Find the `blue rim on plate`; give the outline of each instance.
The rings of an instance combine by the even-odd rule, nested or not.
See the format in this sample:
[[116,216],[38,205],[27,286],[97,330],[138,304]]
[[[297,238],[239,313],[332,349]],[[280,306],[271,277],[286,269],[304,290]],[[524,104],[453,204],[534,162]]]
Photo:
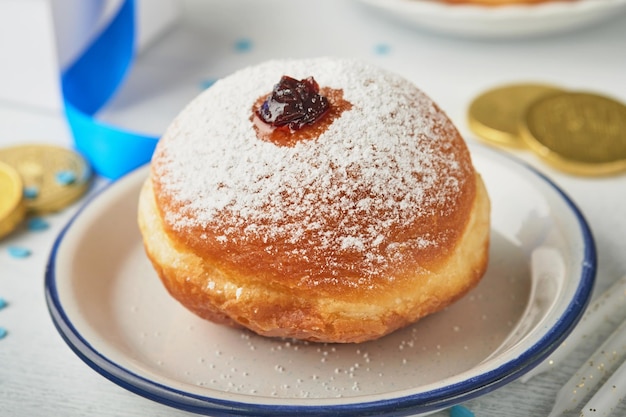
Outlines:
[[546,358],[567,336],[579,321],[589,301],[595,280],[597,262],[595,244],[591,231],[583,215],[573,201],[553,182],[542,173],[511,156],[481,147],[485,152],[505,158],[545,183],[565,202],[577,221],[583,244],[581,272],[574,295],[559,319],[545,334],[523,353],[488,371],[456,383],[422,392],[368,401],[359,401],[340,403],[325,403],[321,401],[303,401],[300,405],[234,401],[200,395],[156,382],[120,365],[100,352],[79,332],[66,312],[60,298],[57,286],[56,263],[59,249],[74,223],[92,201],[123,179],[111,183],[83,205],[62,230],[53,245],[45,273],[45,292],[47,305],[55,326],[64,340],[78,357],[97,372],[116,384],[141,396],[171,407],[191,412],[215,416],[249,415],[260,416],[288,416],[297,415],[310,416],[331,413],[344,416],[391,415],[397,416],[434,412],[474,398],[494,390],[516,379]]

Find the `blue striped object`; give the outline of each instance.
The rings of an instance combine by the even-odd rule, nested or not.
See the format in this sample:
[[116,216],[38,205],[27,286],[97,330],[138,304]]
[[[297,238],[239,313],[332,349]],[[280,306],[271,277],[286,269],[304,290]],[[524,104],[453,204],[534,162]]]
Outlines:
[[135,52],[135,0],[124,0],[120,8],[110,22],[85,50],[61,75],[61,81],[66,117],[72,132],[77,150],[83,154],[97,173],[113,180],[150,161],[158,137],[123,130],[101,122],[95,118],[95,114],[106,104],[123,80],[132,63]]

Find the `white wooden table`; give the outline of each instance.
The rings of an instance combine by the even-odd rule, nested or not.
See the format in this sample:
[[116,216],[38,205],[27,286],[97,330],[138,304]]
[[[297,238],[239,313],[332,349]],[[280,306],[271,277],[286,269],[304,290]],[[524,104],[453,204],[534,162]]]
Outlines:
[[[246,1],[222,2],[205,0],[174,30],[139,57],[127,84],[101,117],[124,127],[155,133],[161,132],[178,110],[200,90],[202,83],[245,65],[273,57],[335,55],[367,59],[409,77],[440,104],[470,142],[475,140],[466,123],[466,110],[472,98],[486,89],[506,82],[537,81],[556,84],[565,88],[593,91],[610,95],[626,103],[626,16],[617,17],[598,26],[566,34],[541,38],[504,41],[461,39],[430,34],[379,16],[353,2],[328,0],[315,2],[299,0],[262,2]],[[126,391],[91,370],[68,348],[57,333],[48,314],[44,298],[43,277],[48,255],[57,233],[79,206],[75,205],[62,212],[46,217],[52,227],[38,234],[22,230],[0,241],[0,295],[10,304],[0,312],[0,325],[9,331],[0,342],[0,415],[16,417],[53,416],[179,417],[191,414],[171,409]],[[595,236],[599,258],[596,293],[626,273],[626,174],[607,178],[572,177],[553,170],[525,152],[514,153],[542,171],[567,192],[586,216]],[[594,346],[583,346],[558,369],[523,384],[517,381],[465,404],[479,417],[547,416],[558,389],[592,352]],[[71,146],[71,137],[61,114],[48,113],[4,102],[0,103],[0,147],[27,142],[37,142]],[[31,248],[33,255],[24,259],[11,258],[6,250],[11,244]],[[303,32],[294,30],[302,25],[294,18],[303,10],[308,21],[326,22]],[[239,40],[250,41],[250,49],[242,50],[232,46]],[[606,337],[611,327],[598,329],[595,340]],[[626,415],[625,405],[614,416]],[[107,181],[98,179],[96,189]]]

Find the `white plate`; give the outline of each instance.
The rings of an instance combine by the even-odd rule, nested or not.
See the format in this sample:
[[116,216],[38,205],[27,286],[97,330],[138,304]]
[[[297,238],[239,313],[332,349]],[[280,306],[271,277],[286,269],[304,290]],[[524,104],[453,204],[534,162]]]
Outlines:
[[567,31],[590,25],[614,16],[626,10],[626,0],[579,0],[571,2],[550,1],[533,5],[517,5],[494,7],[474,5],[452,5],[433,0],[359,0],[366,4],[421,28],[456,36],[486,38],[509,38],[544,35]]
[[137,195],[148,170],[144,167],[113,184],[84,207],[63,231],[53,247],[46,275],[46,296],[52,318],[63,338],[82,360],[106,377],[129,390],[159,402],[185,410],[212,415],[248,414],[257,416],[310,415],[333,411],[334,415],[401,415],[432,412],[479,395],[516,379],[551,353],[577,323],[590,297],[595,275],[595,250],[590,230],[577,208],[554,184],[533,170],[488,148],[476,147],[471,149],[476,166],[483,176],[492,200],[492,246],[488,271],[480,285],[456,304],[407,328],[376,341],[355,345],[316,344],[263,338],[247,332],[219,326],[195,317],[167,295],[145,256],[136,223]]

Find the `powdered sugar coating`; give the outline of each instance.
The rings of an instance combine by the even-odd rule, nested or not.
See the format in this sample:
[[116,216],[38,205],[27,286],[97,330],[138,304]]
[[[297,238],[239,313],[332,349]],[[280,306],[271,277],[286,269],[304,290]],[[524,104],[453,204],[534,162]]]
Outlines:
[[[310,264],[310,268],[296,271],[304,277],[321,268],[320,280],[331,281],[351,272],[366,279],[384,272],[390,260],[401,261],[408,249],[419,251],[434,247],[453,231],[442,230],[434,237],[426,226],[417,234],[415,225],[423,218],[435,217],[440,221],[453,213],[456,201],[473,169],[465,147],[448,119],[427,96],[405,79],[376,67],[358,61],[322,58],[309,60],[272,61],[242,70],[217,82],[188,105],[171,125],[158,145],[153,162],[153,173],[166,225],[176,233],[195,233],[210,246],[241,245],[233,262],[250,246],[260,247],[275,260],[274,269],[292,274],[295,262]],[[312,75],[320,86],[343,90],[344,98],[352,105],[317,138],[299,141],[294,147],[280,146],[258,139],[250,119],[253,102],[269,93],[282,74],[301,79]],[[412,230],[408,237],[402,230]],[[346,253],[351,263],[346,265]]]

